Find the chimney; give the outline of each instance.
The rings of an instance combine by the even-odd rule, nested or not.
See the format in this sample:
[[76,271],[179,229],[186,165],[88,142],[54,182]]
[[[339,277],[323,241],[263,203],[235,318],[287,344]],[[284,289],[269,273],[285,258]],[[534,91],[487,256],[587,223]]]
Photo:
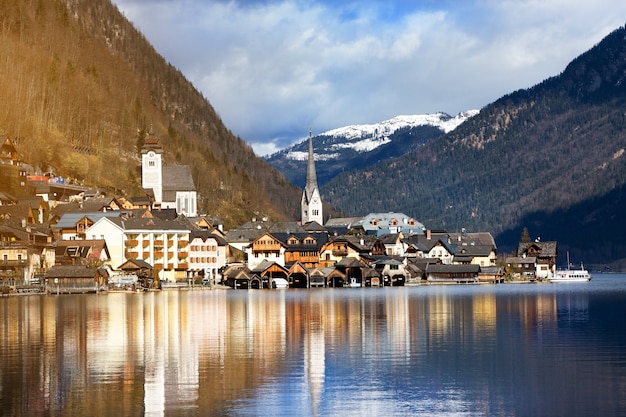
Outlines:
[[427,240],[431,240],[431,230],[428,229],[424,232],[426,232],[426,236]]

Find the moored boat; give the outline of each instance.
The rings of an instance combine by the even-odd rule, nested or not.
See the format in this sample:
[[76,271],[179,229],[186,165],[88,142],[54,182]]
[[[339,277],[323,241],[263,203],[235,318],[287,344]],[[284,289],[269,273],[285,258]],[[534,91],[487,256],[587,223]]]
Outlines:
[[557,270],[552,277],[547,278],[551,282],[587,282],[591,280],[591,275],[584,267],[581,261],[581,269],[570,269],[569,254],[568,255],[568,268],[564,270]]
[[574,270],[570,269],[566,270],[557,270],[553,276],[547,279],[551,282],[587,282],[591,280],[591,274],[583,268],[579,270]]

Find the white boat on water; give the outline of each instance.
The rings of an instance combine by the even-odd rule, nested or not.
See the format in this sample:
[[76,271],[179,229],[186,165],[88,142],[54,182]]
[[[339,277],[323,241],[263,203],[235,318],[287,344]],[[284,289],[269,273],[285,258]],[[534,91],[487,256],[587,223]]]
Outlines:
[[551,282],[587,282],[591,280],[591,276],[589,272],[583,268],[584,269],[576,270],[569,269],[567,270],[557,270],[553,276],[547,279]]
[[548,277],[548,281],[553,282],[587,282],[591,280],[591,275],[584,267],[581,261],[581,269],[570,269],[569,252],[567,258],[568,264],[568,268],[565,270],[557,270],[552,277]]

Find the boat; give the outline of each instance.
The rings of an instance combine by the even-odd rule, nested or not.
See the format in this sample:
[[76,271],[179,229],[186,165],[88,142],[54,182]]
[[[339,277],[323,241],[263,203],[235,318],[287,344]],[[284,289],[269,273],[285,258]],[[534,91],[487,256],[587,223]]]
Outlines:
[[591,275],[584,267],[582,261],[580,269],[571,269],[569,259],[569,252],[567,258],[568,262],[567,265],[568,265],[567,269],[563,270],[556,270],[553,276],[548,278],[548,281],[557,283],[562,282],[587,282],[591,280]]

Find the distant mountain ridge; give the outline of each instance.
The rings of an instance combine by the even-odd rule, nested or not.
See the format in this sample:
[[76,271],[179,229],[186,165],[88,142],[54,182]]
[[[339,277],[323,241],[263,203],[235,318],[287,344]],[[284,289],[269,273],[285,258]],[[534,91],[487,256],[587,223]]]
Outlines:
[[532,236],[540,236],[544,240],[558,240],[560,252],[570,251],[573,259],[585,260],[585,264],[615,262],[622,262],[622,269],[626,269],[626,217],[624,213],[626,178],[626,28],[621,27],[607,36],[597,45],[573,60],[562,73],[528,89],[513,92],[486,106],[456,129],[401,157],[357,171],[342,173],[321,188],[323,197],[344,212],[357,215],[384,210],[404,212],[432,228],[444,228],[448,230],[492,231],[501,251],[515,250],[523,227],[527,226]]
[[[351,125],[330,130],[314,136],[313,141],[318,181],[322,186],[341,172],[359,168],[400,156],[418,147],[443,134],[453,130],[469,118],[478,114],[479,110],[469,110],[459,113],[455,118],[444,112],[416,115],[401,115],[378,123],[370,124]],[[266,160],[284,174],[288,180],[303,188],[306,177],[306,162],[308,158],[308,143],[306,138],[291,146],[267,157]]]

